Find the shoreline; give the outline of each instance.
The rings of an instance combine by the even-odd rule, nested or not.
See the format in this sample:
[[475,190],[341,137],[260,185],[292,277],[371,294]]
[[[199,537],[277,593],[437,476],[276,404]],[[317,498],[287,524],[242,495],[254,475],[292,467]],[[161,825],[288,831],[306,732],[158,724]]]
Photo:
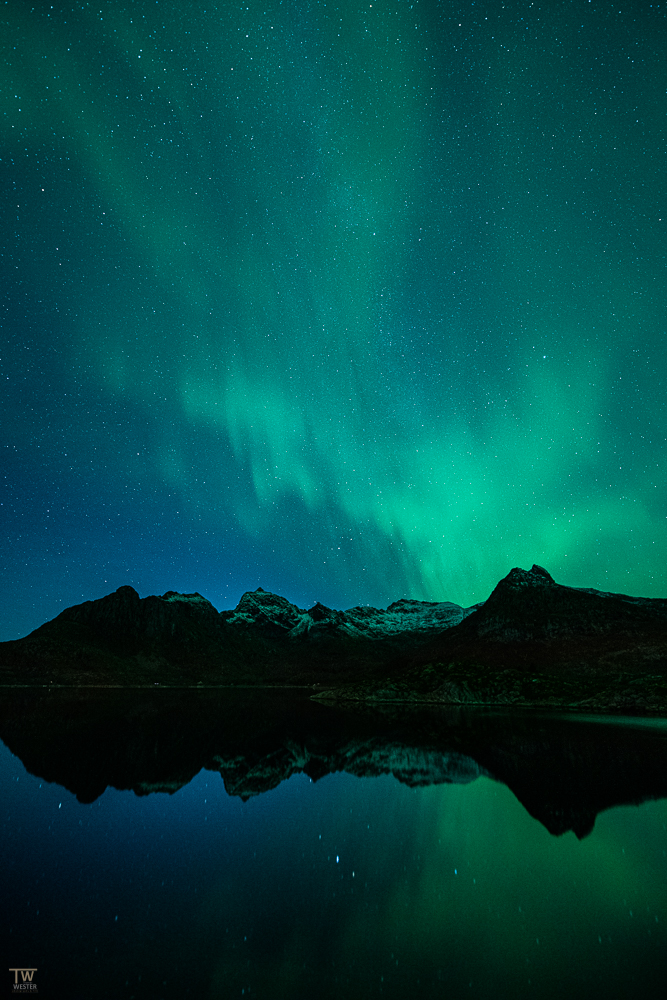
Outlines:
[[201,692],[248,692],[301,693],[306,700],[326,706],[345,708],[394,707],[398,710],[451,709],[490,709],[511,712],[547,712],[603,715],[611,718],[631,715],[640,718],[667,720],[667,703],[652,706],[639,704],[631,699],[624,700],[617,695],[614,703],[588,698],[577,701],[553,700],[526,701],[510,698],[450,700],[417,694],[400,696],[355,692],[343,687],[336,689],[328,685],[233,684],[217,685],[200,683],[192,685],[182,684],[0,684],[0,694],[12,692],[93,692],[97,691],[126,692],[134,691],[164,693],[180,691]]

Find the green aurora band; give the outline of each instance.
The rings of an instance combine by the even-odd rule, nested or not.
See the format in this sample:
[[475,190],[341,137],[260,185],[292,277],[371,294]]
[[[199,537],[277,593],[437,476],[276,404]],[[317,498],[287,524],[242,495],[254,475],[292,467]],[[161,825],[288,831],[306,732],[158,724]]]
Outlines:
[[384,603],[402,596],[467,604],[483,599],[512,565],[544,564],[559,582],[648,595],[667,594],[666,496],[664,112],[666,34],[664,16],[650,9],[616,13],[593,4],[454,4],[433,2],[182,4],[101,2],[31,9],[15,1],[4,6],[0,79],[3,178],[36,178],[19,207],[16,250],[5,273],[21,277],[60,314],[59,364],[83,393],[125,407],[142,445],[122,447],[66,411],[74,456],[105,455],[89,476],[101,491],[120,479],[134,491],[175,497],[180,518],[202,538],[223,522],[273,556],[264,584],[279,590],[283,565],[311,592],[322,579],[341,602]]

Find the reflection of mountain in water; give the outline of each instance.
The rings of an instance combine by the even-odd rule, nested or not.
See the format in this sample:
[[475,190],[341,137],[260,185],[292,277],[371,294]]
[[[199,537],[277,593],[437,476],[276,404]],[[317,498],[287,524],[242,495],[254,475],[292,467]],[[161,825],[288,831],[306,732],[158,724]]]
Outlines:
[[0,737],[31,773],[64,786],[84,802],[94,801],[109,785],[141,794],[177,791],[203,768],[220,771],[227,792],[245,799],[269,790],[299,771],[315,780],[339,770],[362,777],[390,774],[410,786],[448,782],[467,783],[484,774],[507,785],[530,813],[555,835],[571,829],[581,838],[592,830],[597,813],[612,806],[667,796],[667,725],[650,728],[526,713],[508,713],[463,709],[424,709],[394,713],[389,709],[343,709],[315,703],[303,695],[253,691],[67,691],[5,691],[0,708]]

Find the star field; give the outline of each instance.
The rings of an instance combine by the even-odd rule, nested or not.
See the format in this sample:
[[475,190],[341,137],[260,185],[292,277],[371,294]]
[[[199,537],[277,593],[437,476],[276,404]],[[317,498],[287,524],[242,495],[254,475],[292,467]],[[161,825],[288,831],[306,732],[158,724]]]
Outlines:
[[433,2],[184,4],[99,2],[38,6],[9,2],[0,10],[1,360],[2,403],[3,639],[17,638],[67,606],[131,583],[142,593],[198,590],[222,609],[259,584],[303,606],[385,605],[401,597],[474,604],[514,565],[543,564],[560,583],[652,596],[667,595],[665,285],[664,123],[667,38],[665,8],[659,4]]

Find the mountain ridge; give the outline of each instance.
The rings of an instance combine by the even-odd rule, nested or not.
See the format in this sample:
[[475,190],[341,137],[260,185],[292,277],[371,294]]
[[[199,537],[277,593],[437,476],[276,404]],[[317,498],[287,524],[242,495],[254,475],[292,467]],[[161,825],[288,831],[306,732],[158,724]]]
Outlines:
[[667,599],[637,597],[557,584],[545,568],[535,565],[529,570],[514,568],[497,584],[486,601],[466,609],[451,602],[422,602],[404,598],[383,609],[359,606],[340,611],[318,603],[307,610],[261,588],[244,593],[234,609],[219,611],[200,593],[140,596],[127,585],[104,597],[69,608],[22,639],[0,644],[0,684],[156,685],[307,685],[316,687],[320,697],[360,700],[419,700],[460,703],[585,703],[594,707],[631,705],[648,710],[667,709]]

